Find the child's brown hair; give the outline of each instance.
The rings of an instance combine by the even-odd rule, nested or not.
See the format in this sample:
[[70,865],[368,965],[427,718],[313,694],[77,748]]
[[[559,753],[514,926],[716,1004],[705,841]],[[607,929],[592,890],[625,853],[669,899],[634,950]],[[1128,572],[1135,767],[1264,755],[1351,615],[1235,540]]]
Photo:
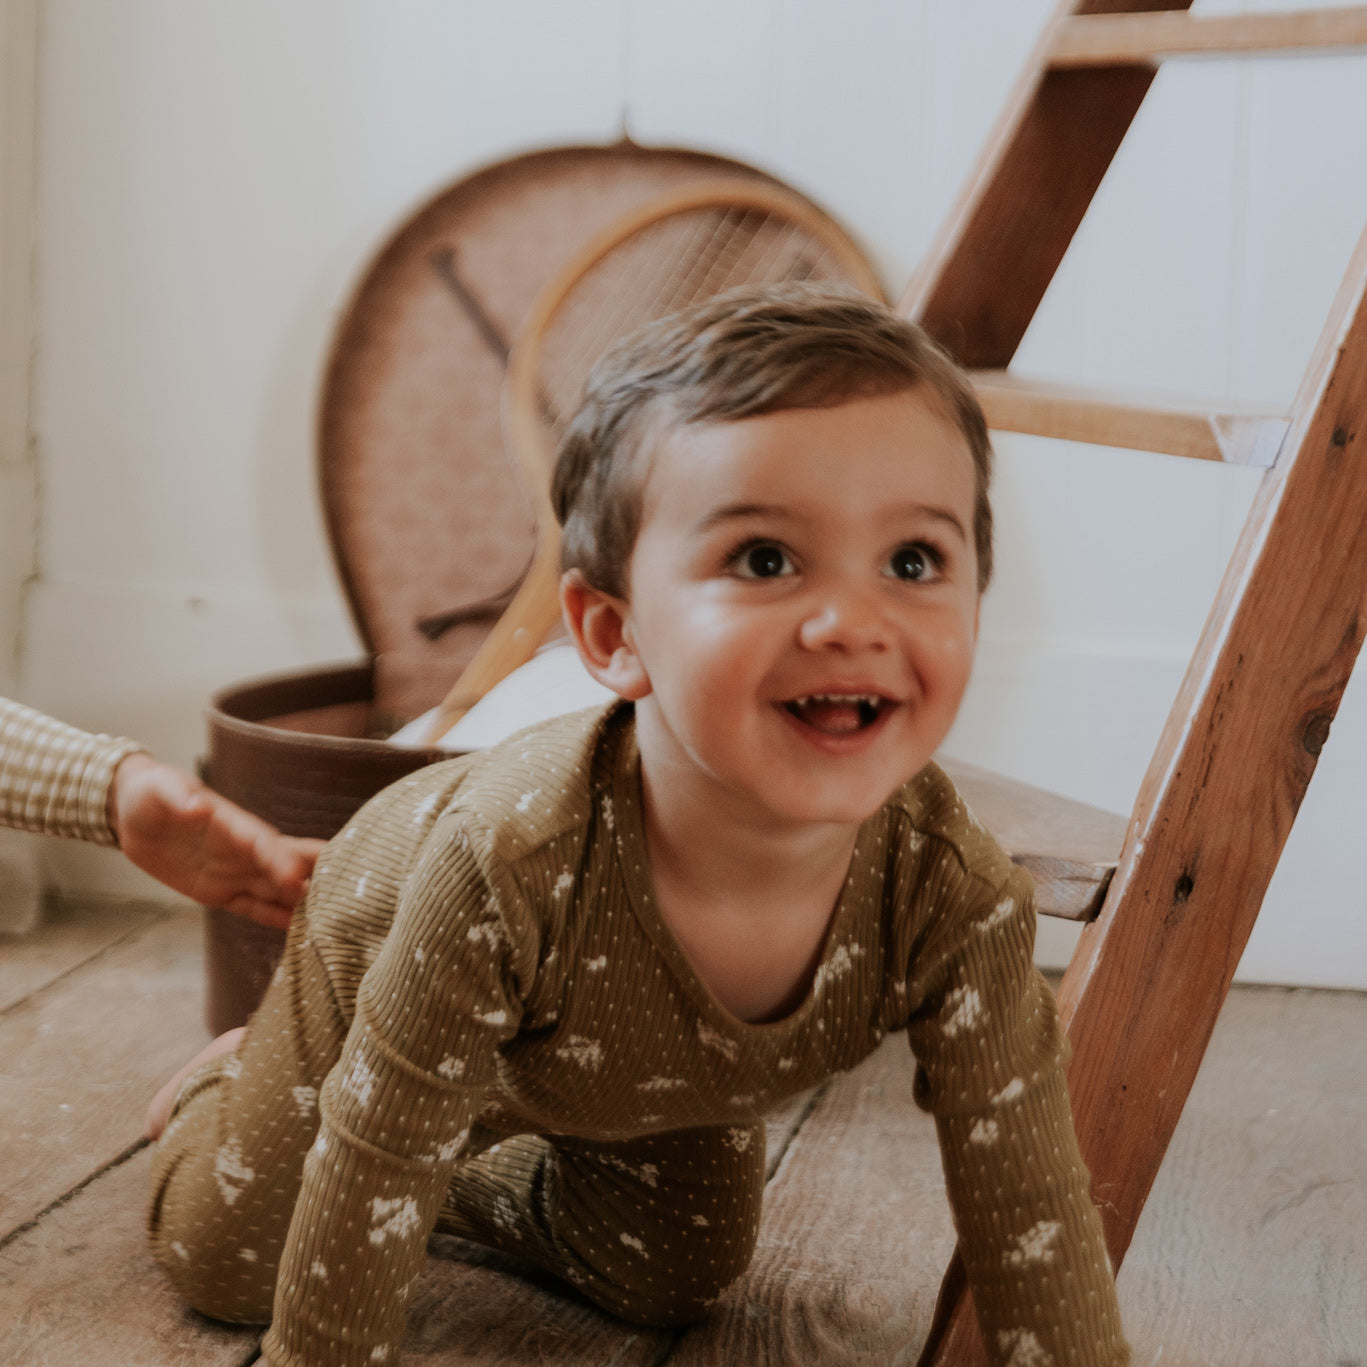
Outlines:
[[972,455],[975,478],[974,536],[980,593],[988,584],[992,571],[991,448],[982,411],[967,376],[919,327],[880,303],[850,289],[828,285],[785,285],[737,290],[651,323],[613,345],[594,366],[581,404],[560,444],[552,484],[552,504],[563,531],[562,567],[579,569],[591,586],[620,598],[628,597],[628,567],[638,532],[642,492],[649,466],[643,452],[668,427],[712,421],[732,421],[788,409],[832,407],[853,399],[926,388],[964,435]]

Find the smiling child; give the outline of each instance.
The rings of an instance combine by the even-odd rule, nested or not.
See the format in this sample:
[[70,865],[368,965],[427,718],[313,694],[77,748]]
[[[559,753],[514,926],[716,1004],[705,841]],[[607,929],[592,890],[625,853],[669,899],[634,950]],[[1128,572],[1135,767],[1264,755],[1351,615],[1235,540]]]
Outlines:
[[976,822],[931,758],[952,723],[970,674],[981,593],[991,573],[990,456],[983,418],[966,379],[911,323],[856,295],[815,286],[728,295],[644,329],[600,360],[559,454],[552,499],[564,529],[563,616],[587,669],[623,701],[526,730],[493,750],[430,767],[375,797],[325,851],[276,978],[248,1029],[217,1042],[148,1118],[158,1142],[150,1229],[158,1257],[190,1303],[221,1319],[273,1322],[262,1348],[267,1364],[397,1363],[407,1296],[433,1228],[488,1243],[550,1270],[611,1312],[637,1324],[682,1324],[703,1314],[748,1265],[761,1213],[765,1112],[906,1031],[916,1062],[916,1101],[935,1115],[951,1201],[990,1361],[1015,1367],[1127,1363],[1101,1228],[1072,1130],[1054,1002],[1032,963],[1032,887]]

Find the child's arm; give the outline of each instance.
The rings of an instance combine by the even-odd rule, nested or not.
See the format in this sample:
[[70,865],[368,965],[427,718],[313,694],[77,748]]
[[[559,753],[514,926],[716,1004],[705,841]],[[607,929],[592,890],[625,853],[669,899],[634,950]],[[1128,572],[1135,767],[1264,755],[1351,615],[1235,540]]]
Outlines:
[[119,844],[133,863],[190,898],[278,926],[288,925],[291,910],[301,898],[321,842],[288,838],[180,771],[155,761],[134,742],[85,732],[0,697],[0,825],[106,845]]
[[924,1006],[908,1031],[918,1061],[917,1100],[936,1117],[950,1200],[989,1362],[1004,1367],[1124,1367],[1128,1359],[1100,1217],[1089,1195],[1089,1178],[1075,1139],[1064,1074],[1068,1046],[1059,1034],[1053,997],[1032,963],[1034,932],[1033,892],[1028,876],[1018,871],[937,949],[926,947],[934,982],[925,984]]
[[496,1063],[496,1049],[519,1027],[521,986],[536,960],[517,892],[474,849],[465,829],[446,818],[438,823],[414,872],[407,878],[393,927],[357,995],[355,1016],[341,1057],[321,1088],[319,1135],[304,1164],[303,1181],[279,1267],[272,1326],[261,1348],[270,1367],[397,1363],[410,1287],[423,1266],[427,1241]]

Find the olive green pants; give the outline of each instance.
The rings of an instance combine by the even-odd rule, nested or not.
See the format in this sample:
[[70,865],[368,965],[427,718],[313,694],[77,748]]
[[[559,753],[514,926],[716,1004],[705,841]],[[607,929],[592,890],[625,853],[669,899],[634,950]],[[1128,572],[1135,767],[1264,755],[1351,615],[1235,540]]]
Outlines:
[[[737,1145],[734,1126],[691,1129],[608,1143],[562,1135],[504,1134],[475,1126],[435,1227],[518,1256],[562,1278],[603,1308],[635,1324],[670,1325],[694,1320],[748,1265],[756,1236],[764,1178],[764,1128],[755,1126],[748,1144]],[[270,1321],[278,1266],[300,1187],[303,1161],[318,1132],[318,1090],[341,1052],[349,1024],[323,959],[308,939],[299,915],[280,967],[237,1052],[208,1061],[181,1085],[169,1124],[155,1148],[149,1226],[153,1250],[182,1296],[203,1313],[233,1322],[262,1323]],[[344,1256],[334,1260],[325,1293],[339,1306],[349,1297]],[[337,946],[329,945],[328,963],[337,963]],[[632,1256],[647,1248],[659,1258]]]

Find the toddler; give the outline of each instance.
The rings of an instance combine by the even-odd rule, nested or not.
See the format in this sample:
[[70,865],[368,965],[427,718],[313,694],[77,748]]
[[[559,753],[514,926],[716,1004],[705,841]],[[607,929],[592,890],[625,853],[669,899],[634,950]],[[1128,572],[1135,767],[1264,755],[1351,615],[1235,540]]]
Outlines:
[[[764,1115],[781,1101],[862,1060],[891,1032],[906,1032],[916,1062],[915,1099],[935,1116],[958,1234],[991,1362],[1021,1367],[1127,1363],[1102,1231],[1073,1134],[1054,1001],[1032,964],[1034,917],[1029,877],[1010,863],[930,759],[951,725],[970,674],[982,591],[991,573],[990,454],[984,420],[966,378],[915,326],[856,294],[806,285],[728,295],[642,329],[603,357],[559,452],[552,497],[564,531],[563,616],[586,668],[621,701],[527,729],[491,750],[429,767],[376,796],[326,849],[261,1009],[180,1081],[154,1160],[151,1236],[158,1257],[189,1302],[219,1319],[272,1322],[262,1356],[271,1365],[397,1363],[408,1295],[433,1229],[484,1242],[546,1269],[634,1324],[678,1325],[699,1317],[748,1266],[758,1227],[764,1172]],[[148,1121],[160,1129],[171,1093]]]

